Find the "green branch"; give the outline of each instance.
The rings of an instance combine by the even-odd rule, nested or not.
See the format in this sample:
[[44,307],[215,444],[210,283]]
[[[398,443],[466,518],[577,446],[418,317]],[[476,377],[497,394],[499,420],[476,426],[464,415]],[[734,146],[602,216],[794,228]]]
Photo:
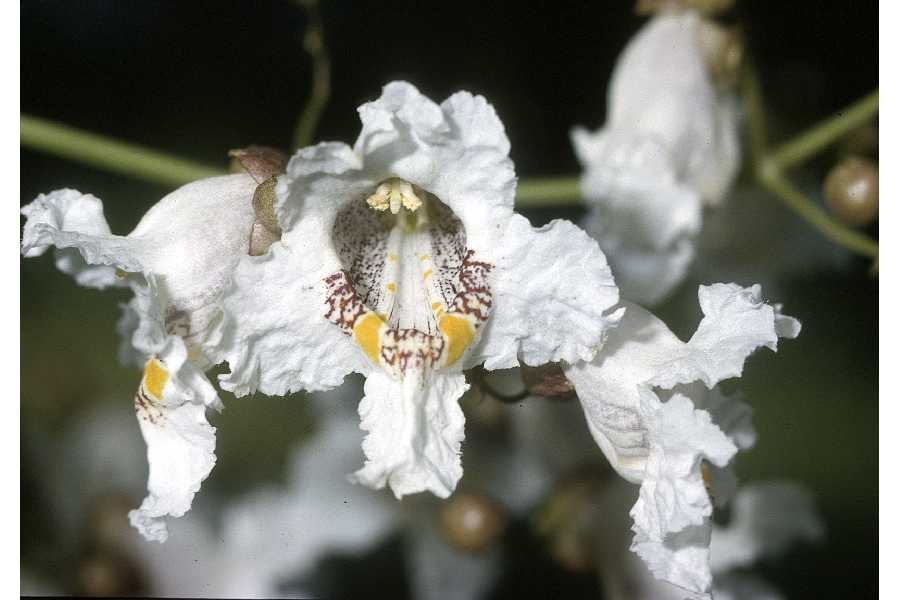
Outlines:
[[528,178],[518,181],[516,204],[517,208],[568,206],[581,206],[581,194],[579,181],[578,177],[560,177],[556,178]]
[[[154,183],[178,186],[200,179],[225,174],[225,170],[195,162],[50,121],[22,114],[20,118],[21,134],[20,139],[22,147],[36,150],[115,173]],[[519,182],[517,203],[522,207],[576,206],[580,204],[580,194],[577,177],[564,178],[542,178],[524,179]]]
[[223,174],[224,170],[152,150],[138,145],[127,143],[51,121],[21,114],[20,121],[20,138],[22,146],[115,173],[159,184],[179,186],[191,181]]
[[772,151],[767,149],[764,103],[759,82],[752,66],[746,65],[742,82],[742,95],[745,106],[750,136],[751,157],[755,176],[760,185],[774,194],[785,205],[835,243],[867,257],[877,258],[878,244],[874,239],[842,224],[791,183],[785,175],[786,170],[800,163],[826,148],[851,131],[873,118],[878,113],[878,90],[873,92],[841,111],[788,141]]
[[855,252],[873,259],[877,257],[879,244],[867,236],[840,224],[823,209],[811,200],[791,183],[786,177],[777,170],[768,169],[760,177],[762,185],[775,194],[790,208],[800,216],[811,224],[830,240]]
[[786,170],[800,163],[831,145],[855,129],[865,124],[877,115],[879,104],[879,91],[875,90],[850,106],[838,112],[833,116],[821,122],[772,151],[770,158],[780,169]]

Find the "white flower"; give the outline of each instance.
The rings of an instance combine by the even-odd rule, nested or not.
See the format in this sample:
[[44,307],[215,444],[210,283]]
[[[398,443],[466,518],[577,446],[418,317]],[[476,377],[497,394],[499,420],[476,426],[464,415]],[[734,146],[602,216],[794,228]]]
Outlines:
[[150,209],[129,236],[112,235],[103,214],[101,201],[68,188],[40,196],[21,211],[28,218],[23,232],[22,253],[29,257],[42,255],[51,245],[57,246],[57,267],[74,276],[79,284],[91,287],[130,287],[136,296],[125,306],[119,329],[123,336],[123,357],[144,367],[144,374],[134,400],[141,431],[146,442],[149,467],[148,495],[139,509],[129,513],[132,524],[148,539],[164,541],[168,535],[163,516],[183,516],[215,462],[215,429],[206,421],[206,408],[221,409],[221,402],[203,370],[221,361],[220,331],[223,318],[219,302],[238,257],[247,253],[254,214],[251,202],[258,182],[244,174],[202,180],[179,188]]
[[652,304],[661,300],[682,280],[694,256],[695,236],[701,230],[703,204],[719,205],[735,177],[740,157],[737,102],[732,93],[715,89],[707,69],[704,52],[722,36],[693,11],[681,13],[666,12],[653,18],[631,41],[618,60],[609,86],[607,123],[595,133],[579,127],[572,130],[572,140],[578,157],[583,166],[582,191],[592,209],[584,221],[585,228],[598,239],[610,262],[623,296],[640,303]]
[[[699,287],[699,301],[704,317],[688,343],[680,341],[660,320],[636,305],[626,304],[626,314],[593,361],[577,363],[566,368],[566,375],[574,384],[594,438],[616,471],[629,482],[640,483],[640,496],[631,511],[634,534],[632,549],[646,562],[655,576],[681,587],[698,597],[708,597],[711,583],[709,552],[711,501],[706,488],[710,481],[703,463],[725,468],[740,445],[752,444],[752,432],[742,425],[746,412],[722,402],[722,398],[703,399],[720,418],[726,416],[728,435],[714,423],[709,412],[697,408],[688,395],[693,389],[687,385],[699,380],[710,389],[723,379],[740,376],[746,356],[762,345],[775,350],[778,337],[796,337],[801,325],[762,301],[760,287],[743,288],[733,283]],[[654,389],[672,390],[665,401]]]
[[234,316],[228,324],[230,374],[222,377],[222,386],[242,395],[257,390],[273,395],[333,388],[354,370],[366,376],[365,395],[359,407],[363,429],[369,432],[363,446],[367,461],[353,478],[376,489],[389,484],[397,497],[426,490],[446,498],[463,474],[459,455],[465,421],[457,401],[467,388],[462,369],[482,363],[488,369],[561,361],[589,360],[621,313],[606,314],[619,298],[603,254],[593,240],[570,222],[556,221],[537,229],[513,211],[516,181],[504,127],[486,99],[460,91],[438,106],[405,82],[386,85],[381,98],[359,108],[363,131],[352,148],[342,143],[324,143],[298,151],[277,187],[276,214],[284,236],[264,256],[243,258],[235,273],[235,285],[225,296],[226,313]]

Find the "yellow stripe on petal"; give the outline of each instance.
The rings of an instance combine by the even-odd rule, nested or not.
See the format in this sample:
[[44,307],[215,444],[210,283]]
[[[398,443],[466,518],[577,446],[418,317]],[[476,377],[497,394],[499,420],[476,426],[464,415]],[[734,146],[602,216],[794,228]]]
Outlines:
[[456,362],[462,355],[474,338],[475,330],[474,326],[468,318],[455,314],[447,314],[440,317],[438,328],[446,339],[447,356],[445,366],[448,366]]
[[381,348],[380,339],[381,330],[385,325],[383,320],[376,314],[372,312],[368,312],[357,320],[353,327],[353,336],[355,341],[363,350],[368,357],[376,364],[380,364],[380,352]]
[[169,378],[169,372],[160,360],[156,358],[151,358],[146,364],[144,371],[143,382],[144,386],[149,393],[157,399],[162,399],[163,390]]

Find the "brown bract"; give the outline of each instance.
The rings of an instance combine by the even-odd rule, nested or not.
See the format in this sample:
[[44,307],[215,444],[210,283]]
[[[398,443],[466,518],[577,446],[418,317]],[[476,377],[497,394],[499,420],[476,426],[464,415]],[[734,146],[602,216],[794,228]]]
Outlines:
[[576,394],[573,384],[567,379],[558,363],[548,363],[537,367],[523,366],[522,371],[522,377],[528,391],[534,395],[562,399],[571,398]]
[[278,176],[285,173],[289,156],[279,150],[271,147],[251,145],[245,148],[230,150],[228,155],[233,158],[229,169],[235,173],[246,172],[258,183],[252,202],[256,219],[251,229],[248,253],[252,256],[264,255],[273,243],[280,240],[282,232],[276,218],[274,208],[276,196],[275,191]]

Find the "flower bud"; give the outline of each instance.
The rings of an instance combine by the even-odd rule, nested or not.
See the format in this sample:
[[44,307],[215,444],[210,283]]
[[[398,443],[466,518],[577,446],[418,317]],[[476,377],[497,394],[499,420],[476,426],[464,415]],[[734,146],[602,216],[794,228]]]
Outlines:
[[484,495],[459,493],[442,504],[439,516],[441,533],[449,544],[460,551],[477,553],[485,550],[498,541],[505,532],[508,520],[505,509],[496,501]]
[[77,574],[77,595],[92,596],[114,596],[118,597],[140,595],[143,590],[142,579],[139,573],[131,561],[122,556],[110,554],[98,554],[87,557],[79,563]]
[[681,11],[689,9],[693,9],[707,15],[717,15],[728,11],[732,9],[734,5],[734,0],[638,0],[635,4],[635,13],[639,15],[648,15],[666,11]]
[[96,545],[104,548],[113,549],[123,545],[132,532],[128,524],[128,513],[136,504],[135,500],[125,493],[107,493],[97,497],[92,501],[88,517],[88,525],[90,537]]
[[508,424],[508,411],[504,403],[498,400],[489,394],[485,394],[479,386],[474,385],[461,397],[460,404],[466,415],[467,422],[477,427],[488,429],[495,429],[500,428]]
[[857,157],[849,157],[836,165],[825,178],[824,189],[826,203],[830,211],[843,221],[851,225],[860,226],[872,223],[878,215],[878,166],[870,160]]

